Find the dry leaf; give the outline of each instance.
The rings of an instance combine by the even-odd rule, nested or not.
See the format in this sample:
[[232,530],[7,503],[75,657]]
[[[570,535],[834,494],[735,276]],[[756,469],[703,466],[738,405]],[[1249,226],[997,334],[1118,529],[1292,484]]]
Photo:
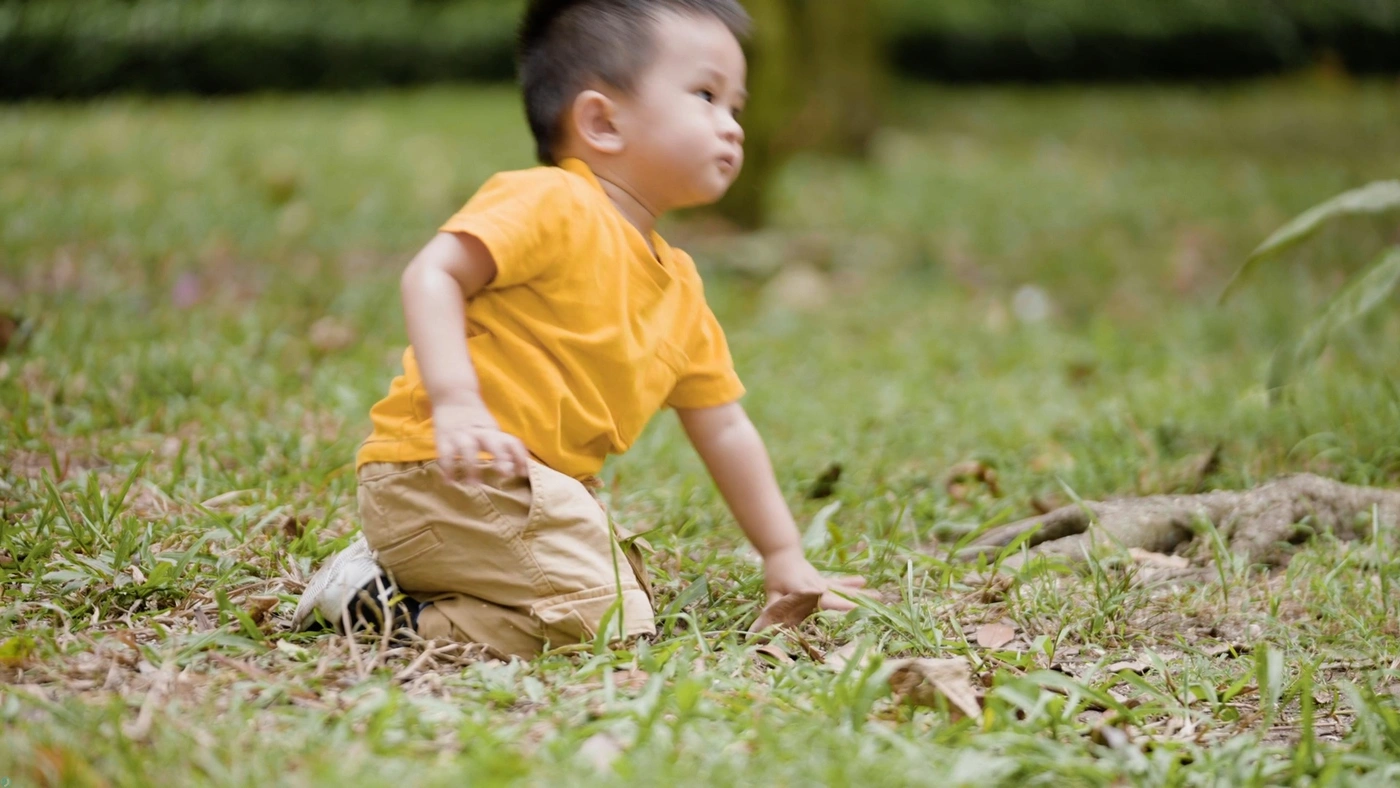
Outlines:
[[176,280],[172,286],[171,295],[171,302],[177,309],[186,310],[196,305],[203,298],[203,284],[199,275],[192,272],[184,272]]
[[996,623],[982,626],[976,633],[976,641],[980,647],[991,649],[999,648],[1011,642],[1015,637],[1015,628],[1003,624]]
[[763,655],[769,657],[778,665],[791,665],[795,662],[790,655],[776,645],[769,643],[758,647],[754,650],[756,655]]
[[834,291],[829,276],[809,264],[793,263],[783,267],[763,288],[762,298],[769,311],[804,313],[815,312],[825,307],[833,299]]
[[953,500],[961,502],[966,500],[974,483],[982,483],[993,497],[1000,497],[1001,493],[996,470],[981,461],[965,461],[955,465],[946,473],[945,486],[949,495]]
[[206,508],[217,508],[240,500],[257,492],[256,490],[248,489],[241,490],[233,490],[212,497],[202,502],[200,505]]
[[1034,496],[1030,499],[1029,503],[1032,509],[1039,515],[1047,514],[1065,505],[1069,502],[1061,496],[1052,493]]
[[639,689],[645,686],[650,678],[650,674],[645,671],[637,669],[627,669],[614,672],[613,677],[616,687],[631,689]]
[[936,708],[940,697],[946,701],[952,717],[958,719],[964,716],[979,718],[981,713],[980,697],[972,684],[970,663],[964,658],[936,659],[919,658],[896,661],[889,679],[891,689],[899,700],[915,705]]
[[20,321],[16,316],[0,313],[0,353],[6,352],[13,338],[19,333],[20,325]]
[[288,515],[281,524],[281,531],[288,540],[295,540],[301,536],[305,530],[305,526],[310,522],[311,518],[309,515],[304,514],[300,515]]
[[808,500],[825,499],[833,494],[836,482],[840,479],[843,469],[841,463],[832,463],[817,477],[807,495]]
[[1015,579],[1009,575],[1001,574],[994,574],[988,577],[965,578],[965,582],[975,586],[980,586],[979,597],[983,603],[992,604],[1002,601],[1015,583]]
[[1151,665],[1147,663],[1139,661],[1121,661],[1110,664],[1106,668],[1107,672],[1114,674],[1125,671],[1134,673],[1138,675],[1142,675],[1151,670]]
[[1217,443],[1208,451],[1192,457],[1187,460],[1186,477],[1183,484],[1193,492],[1200,493],[1204,487],[1207,478],[1219,470],[1223,448],[1223,444]]
[[823,664],[837,672],[842,672],[854,657],[860,643],[855,642],[851,642],[837,649],[824,657]]
[[612,763],[622,754],[622,748],[620,744],[611,734],[604,732],[595,734],[583,742],[578,751],[579,756],[599,771],[610,771]]
[[265,620],[268,613],[277,605],[279,601],[277,597],[265,597],[253,597],[249,599],[249,603],[245,609],[245,611],[250,617],[255,625],[261,626]]
[[352,345],[356,340],[356,331],[349,323],[333,316],[328,316],[320,319],[311,325],[309,332],[309,342],[314,349],[322,353],[330,353],[340,351]]
[[1202,649],[1202,653],[1206,656],[1211,657],[1225,657],[1232,658],[1253,652],[1253,644],[1230,642],[1223,642]]
[[1111,749],[1120,750],[1131,748],[1131,739],[1125,731],[1113,725],[1105,724],[1094,728],[1091,732],[1090,739],[1096,743]]
[[783,596],[765,607],[750,629],[751,633],[758,633],[775,626],[795,628],[816,610],[822,595],[816,592],[790,594]]
[[1182,569],[1189,568],[1190,564],[1189,560],[1180,556],[1173,556],[1149,551],[1138,548],[1129,548],[1128,553],[1135,562],[1144,566],[1168,569]]

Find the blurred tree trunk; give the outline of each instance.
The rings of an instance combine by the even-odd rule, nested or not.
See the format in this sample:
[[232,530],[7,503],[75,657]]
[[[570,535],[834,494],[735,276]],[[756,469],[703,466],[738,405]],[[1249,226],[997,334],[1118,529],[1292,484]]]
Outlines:
[[864,155],[878,123],[885,68],[877,36],[876,14],[871,0],[749,0],[746,4],[754,19],[754,35],[748,46],[750,101],[744,115],[746,161],[741,176],[717,208],[722,215],[745,227],[756,227],[764,223],[771,184],[781,166],[798,150],[814,150],[843,155]]

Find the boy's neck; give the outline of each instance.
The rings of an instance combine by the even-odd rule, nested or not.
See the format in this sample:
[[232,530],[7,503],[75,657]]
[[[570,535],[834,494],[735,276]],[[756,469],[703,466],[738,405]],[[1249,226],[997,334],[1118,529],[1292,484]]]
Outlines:
[[575,156],[586,164],[611,201],[627,220],[638,229],[650,249],[655,253],[652,237],[659,216],[661,212],[649,204],[629,183],[624,173],[616,172],[613,168]]
[[623,180],[604,174],[594,173],[604,191],[625,218],[639,230],[650,248],[652,245],[651,236],[657,222],[657,215]]

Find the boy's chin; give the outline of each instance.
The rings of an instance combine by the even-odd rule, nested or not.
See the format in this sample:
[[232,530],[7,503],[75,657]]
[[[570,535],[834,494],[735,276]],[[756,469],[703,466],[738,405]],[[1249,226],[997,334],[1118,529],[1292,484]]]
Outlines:
[[685,200],[676,205],[676,209],[682,209],[699,208],[714,205],[723,199],[732,185],[732,181],[719,185],[709,185],[698,188]]

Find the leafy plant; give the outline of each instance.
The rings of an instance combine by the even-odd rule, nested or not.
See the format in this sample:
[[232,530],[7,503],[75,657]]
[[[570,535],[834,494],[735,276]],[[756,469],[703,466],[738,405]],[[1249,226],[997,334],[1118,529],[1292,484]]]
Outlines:
[[[1385,301],[1400,283],[1400,244],[1386,249],[1377,261],[1350,282],[1295,340],[1285,343],[1276,351],[1268,373],[1267,385],[1274,395],[1292,380],[1300,370],[1318,358],[1338,331],[1368,314]],[[1227,285],[1221,300],[1225,301],[1238,290],[1247,276],[1262,264],[1307,240],[1328,223],[1349,216],[1377,215],[1400,210],[1400,180],[1376,182],[1341,194],[1303,213],[1275,232],[1256,248]]]

